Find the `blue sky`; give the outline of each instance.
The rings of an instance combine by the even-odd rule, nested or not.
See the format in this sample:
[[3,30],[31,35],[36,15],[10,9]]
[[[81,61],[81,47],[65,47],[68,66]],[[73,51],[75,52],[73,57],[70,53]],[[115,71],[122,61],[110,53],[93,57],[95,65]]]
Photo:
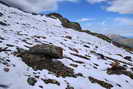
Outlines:
[[118,34],[129,37],[133,37],[133,0],[0,0],[1,1],[13,7],[18,8],[24,11],[31,13],[38,13],[42,12],[46,13],[51,12],[56,12],[61,14],[65,17],[72,21],[75,21],[80,23],[83,29],[87,29],[95,32],[107,34],[108,33]]
[[[125,36],[133,36],[133,5],[129,7],[125,5],[125,9],[121,10],[122,9],[118,10],[106,10],[112,6],[113,8],[113,5],[109,3],[113,3],[113,1],[111,0],[94,0],[95,1],[92,3],[88,1],[93,1],[93,0],[77,0],[77,2],[63,1],[58,3],[58,8],[49,12],[57,12],[61,14],[65,17],[72,21],[76,21],[79,22],[84,29],[88,29],[95,32],[104,33],[108,33],[119,34]],[[120,3],[125,3],[124,0],[119,0],[117,0],[122,2]],[[131,1],[133,2],[133,0],[129,0],[125,0],[131,3]],[[95,2],[98,1],[100,2]],[[108,2],[109,1],[111,2]],[[115,7],[117,9],[118,7],[117,8]]]

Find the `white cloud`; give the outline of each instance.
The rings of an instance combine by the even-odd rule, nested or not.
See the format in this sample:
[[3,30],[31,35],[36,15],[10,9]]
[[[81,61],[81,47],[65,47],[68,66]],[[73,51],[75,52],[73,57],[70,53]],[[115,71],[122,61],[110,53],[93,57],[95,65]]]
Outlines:
[[126,25],[133,26],[133,19],[125,18],[116,18],[113,20],[121,24]]
[[77,22],[86,22],[94,20],[95,19],[87,18],[80,18],[82,19],[78,19]]
[[103,2],[108,0],[87,0],[88,2],[92,4],[97,3]]
[[133,14],[133,0],[87,0],[88,2],[93,4],[96,3],[106,2],[109,6],[105,7],[105,8],[107,11],[116,12],[123,14]]
[[133,0],[115,0],[113,1],[112,1],[111,5],[109,7],[108,6],[106,10],[114,12],[117,12],[123,14],[133,14]]
[[118,17],[116,18],[105,18],[104,20],[100,21],[97,20],[91,21],[87,23],[85,23],[82,25],[84,29],[88,29],[95,32],[100,33],[106,34],[110,33],[115,34],[119,34],[125,36],[133,36],[133,19],[131,18],[130,18],[120,17],[122,18]]
[[60,1],[65,1],[74,2],[78,2],[80,0],[57,0]]
[[33,12],[37,13],[43,10],[52,10],[57,9],[58,5],[58,2],[65,1],[76,2],[79,0],[0,0],[0,1],[5,3],[9,5],[10,6],[21,9],[22,10],[27,12],[31,12],[29,13]]

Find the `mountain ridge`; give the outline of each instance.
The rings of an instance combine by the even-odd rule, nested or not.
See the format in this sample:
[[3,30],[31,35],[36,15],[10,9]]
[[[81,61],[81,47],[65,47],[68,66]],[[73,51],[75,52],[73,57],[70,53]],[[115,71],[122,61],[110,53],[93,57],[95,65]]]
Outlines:
[[[44,15],[43,16],[39,15],[33,15],[29,13],[25,13],[17,9],[0,4],[0,13],[4,14],[0,17],[0,21],[6,25],[0,23],[0,78],[1,76],[0,83],[0,89],[31,89],[29,88],[36,89],[55,89],[53,88],[60,89],[106,89],[104,88],[111,89],[132,89],[133,83],[133,73],[132,69],[133,54],[127,51],[122,48],[119,48],[108,42],[102,39],[92,35],[85,32],[80,32],[70,28],[66,28],[62,26],[61,22],[57,19],[50,18]],[[27,54],[26,52],[33,48],[37,45],[44,45],[44,44],[57,46],[62,48],[63,50],[62,58],[56,58],[48,59],[43,63],[47,65],[43,70],[39,70],[30,66],[25,63],[23,59],[19,53],[20,50],[26,54],[24,55],[32,55],[32,59],[31,56],[26,56],[28,61],[30,58],[33,62],[41,60],[45,57],[41,55]],[[58,74],[58,71],[62,70],[60,66],[69,70],[70,74],[74,74],[74,77],[66,73],[68,72],[61,71],[59,74],[61,76],[57,76],[56,73]],[[48,46],[48,52],[51,47],[52,46]],[[50,70],[53,69],[60,69],[60,70]],[[34,60],[36,56],[38,60]],[[64,76],[61,75],[66,75]]]

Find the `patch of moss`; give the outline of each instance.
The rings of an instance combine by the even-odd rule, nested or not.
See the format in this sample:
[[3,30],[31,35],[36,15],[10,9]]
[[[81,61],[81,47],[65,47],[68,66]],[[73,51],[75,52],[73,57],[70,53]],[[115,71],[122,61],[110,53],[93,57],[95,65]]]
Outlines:
[[107,89],[110,89],[114,86],[104,81],[96,79],[97,78],[89,77],[89,79],[92,83],[96,83]]

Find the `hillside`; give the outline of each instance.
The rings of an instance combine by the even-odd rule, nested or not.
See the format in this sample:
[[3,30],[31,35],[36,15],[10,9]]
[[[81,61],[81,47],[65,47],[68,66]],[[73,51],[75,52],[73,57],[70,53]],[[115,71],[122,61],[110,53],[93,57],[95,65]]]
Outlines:
[[108,34],[107,37],[108,37],[114,41],[119,43],[120,44],[128,47],[133,48],[133,39],[124,37],[119,35],[113,34]]
[[129,47],[133,48],[133,39],[126,39],[125,40],[121,40],[118,42]]
[[127,39],[128,38],[115,34],[107,34],[108,37],[114,41],[118,41]]
[[25,13],[17,9],[0,4],[0,89],[132,89],[133,85],[133,54],[126,51],[126,50],[117,47],[106,41],[91,34],[88,34],[84,32],[80,32],[70,28],[66,28],[62,26],[61,22],[57,19],[50,18],[44,15],[43,16],[39,15],[34,15],[27,13]]

